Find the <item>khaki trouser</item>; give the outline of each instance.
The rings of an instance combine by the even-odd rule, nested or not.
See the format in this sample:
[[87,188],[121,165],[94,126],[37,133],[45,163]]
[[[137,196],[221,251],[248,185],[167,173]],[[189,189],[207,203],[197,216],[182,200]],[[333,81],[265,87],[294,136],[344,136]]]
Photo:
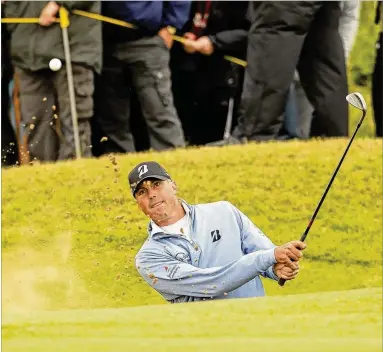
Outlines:
[[[65,65],[58,71],[42,70],[33,72],[17,68],[16,72],[20,88],[21,122],[22,140],[26,140],[26,152],[31,160],[50,161],[70,159],[75,157],[75,145],[68,87],[66,66]],[[75,91],[75,95],[82,156],[87,157],[91,156],[91,142],[90,119],[93,114],[93,100],[94,82],[93,71],[81,65],[73,64],[72,66]]]
[[132,86],[136,89],[137,95],[148,130],[151,148],[158,150],[164,150],[179,147],[184,147],[185,143],[182,126],[174,106],[171,88],[171,75],[169,67],[169,50],[160,36],[153,36],[131,41],[123,42],[111,49],[104,42],[104,64],[97,93],[97,123],[103,136],[107,137],[109,141],[102,143],[103,153],[116,152],[135,152],[135,147],[130,125],[130,91]]

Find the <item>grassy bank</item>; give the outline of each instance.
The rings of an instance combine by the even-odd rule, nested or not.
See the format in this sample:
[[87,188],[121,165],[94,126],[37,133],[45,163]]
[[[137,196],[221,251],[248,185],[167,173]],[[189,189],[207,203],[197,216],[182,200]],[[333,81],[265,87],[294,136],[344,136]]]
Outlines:
[[[87,160],[6,170],[2,176],[3,223],[2,234],[3,256],[3,307],[11,309],[57,309],[119,307],[163,303],[162,298],[142,282],[134,267],[134,256],[146,238],[147,218],[139,211],[128,190],[126,175],[135,164],[143,160],[156,159],[165,166],[179,185],[180,195],[191,204],[226,199],[242,210],[277,244],[299,238],[305,227],[346,145],[346,140],[255,144],[221,149],[195,149],[158,153],[150,153],[116,157],[116,167],[108,157],[97,160]],[[382,152],[380,140],[358,139],[352,147],[332,187],[307,239],[308,247],[299,278],[281,289],[273,282],[265,281],[268,295],[279,295],[370,287],[381,285],[382,183]]]

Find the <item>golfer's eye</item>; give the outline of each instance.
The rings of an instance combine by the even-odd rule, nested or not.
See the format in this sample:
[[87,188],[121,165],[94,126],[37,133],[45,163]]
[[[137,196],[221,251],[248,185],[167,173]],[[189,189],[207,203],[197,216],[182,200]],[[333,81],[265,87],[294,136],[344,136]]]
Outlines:
[[161,182],[160,181],[156,181],[153,183],[154,187],[158,188],[161,184]]
[[145,194],[145,189],[142,188],[137,191],[137,196],[141,196]]

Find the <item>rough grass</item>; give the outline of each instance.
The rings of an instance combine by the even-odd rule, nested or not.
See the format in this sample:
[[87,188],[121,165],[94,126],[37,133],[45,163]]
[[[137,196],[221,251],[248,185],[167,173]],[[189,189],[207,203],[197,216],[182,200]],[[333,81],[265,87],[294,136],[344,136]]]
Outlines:
[[[179,185],[180,195],[190,203],[208,202],[226,199],[241,209],[277,244],[300,238],[347,143],[343,138],[338,140],[255,144],[217,149],[210,148],[120,156],[116,156],[116,167],[108,157],[96,159],[3,170],[2,184],[3,308],[6,312],[33,309],[56,309],[120,307],[164,303],[161,297],[145,284],[138,275],[133,262],[134,255],[145,240],[148,219],[138,210],[129,192],[127,181],[127,173],[137,163],[144,160],[157,160],[165,166]],[[265,281],[268,296],[374,287],[381,286],[382,271],[382,155],[381,140],[358,139],[354,143],[323,205],[307,239],[308,247],[299,278],[282,289],[269,280]]]

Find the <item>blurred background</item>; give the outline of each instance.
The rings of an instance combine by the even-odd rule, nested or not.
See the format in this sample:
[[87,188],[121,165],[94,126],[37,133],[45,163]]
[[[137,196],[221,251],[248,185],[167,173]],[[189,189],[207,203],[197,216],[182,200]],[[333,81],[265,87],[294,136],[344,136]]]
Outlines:
[[[2,1],[2,166],[12,166],[36,162],[51,162],[76,158],[76,134],[82,157],[98,157],[108,153],[133,153],[150,149],[159,151],[188,146],[243,144],[253,141],[346,137],[352,133],[359,118],[359,112],[348,108],[345,97],[349,92],[360,91],[367,100],[369,113],[357,137],[382,137],[382,72],[381,65],[382,19],[380,2],[365,2],[350,0],[341,2],[321,2],[153,1],[94,1],[30,2]],[[68,10],[70,25],[65,30],[60,28],[60,7]],[[35,23],[21,23],[25,17],[35,19]],[[67,34],[68,46],[64,45],[64,30]],[[75,113],[78,126],[72,126]],[[12,23],[5,23],[7,19],[14,19]]]

